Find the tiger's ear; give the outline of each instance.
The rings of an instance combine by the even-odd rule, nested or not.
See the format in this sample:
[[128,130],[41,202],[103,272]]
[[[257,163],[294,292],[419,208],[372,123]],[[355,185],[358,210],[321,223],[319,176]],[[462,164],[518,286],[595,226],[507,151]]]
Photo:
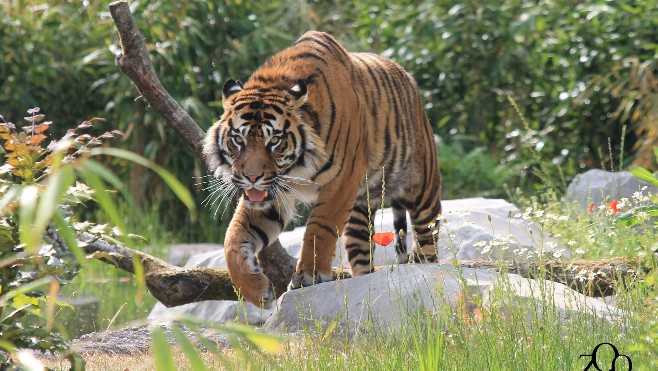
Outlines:
[[223,88],[223,94],[222,99],[224,102],[228,98],[234,94],[239,92],[243,90],[243,86],[241,82],[236,80],[230,79],[225,83],[225,84]]
[[291,101],[291,104],[295,107],[301,106],[306,100],[307,90],[307,86],[305,81],[300,79],[289,89],[289,93],[295,98],[294,101]]

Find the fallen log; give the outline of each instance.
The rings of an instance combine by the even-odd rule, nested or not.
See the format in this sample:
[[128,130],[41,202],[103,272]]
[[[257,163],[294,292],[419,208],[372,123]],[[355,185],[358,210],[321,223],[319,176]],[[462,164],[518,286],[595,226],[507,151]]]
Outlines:
[[[227,270],[223,269],[201,268],[186,269],[170,264],[163,260],[145,253],[125,247],[111,244],[84,234],[81,239],[87,242],[85,249],[87,253],[102,261],[130,273],[134,273],[134,259],[138,259],[144,269],[147,288],[155,298],[167,307],[175,306],[208,300],[238,300]],[[513,273],[528,278],[548,279],[563,284],[585,295],[597,297],[613,295],[620,289],[626,289],[653,269],[655,263],[649,257],[641,258],[616,258],[597,260],[575,260],[571,261],[553,260],[519,263],[501,261],[479,260],[449,261],[440,263],[467,268],[491,269],[503,273]],[[268,265],[267,276],[271,277],[278,298],[285,291],[287,284],[294,271],[294,260],[278,241],[259,254],[259,258],[278,263]],[[349,272],[335,270],[334,279],[351,279]],[[385,269],[380,266],[376,270]]]
[[[236,292],[232,285],[228,271],[224,269],[200,268],[186,269],[172,265],[161,259],[145,253],[119,245],[113,245],[87,234],[80,236],[80,240],[86,243],[84,247],[86,253],[96,259],[130,273],[135,273],[134,264],[136,259],[143,266],[147,290],[159,301],[167,307],[208,300],[238,300]],[[278,298],[285,291],[290,278],[294,272],[294,260],[277,241],[266,249],[262,250],[258,257],[274,263],[268,264],[264,270],[271,280]]]

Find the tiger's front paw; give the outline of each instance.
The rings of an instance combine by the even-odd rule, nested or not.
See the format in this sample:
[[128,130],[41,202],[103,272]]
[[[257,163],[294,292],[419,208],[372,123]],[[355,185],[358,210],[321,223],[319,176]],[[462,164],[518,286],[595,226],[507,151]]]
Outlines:
[[331,281],[333,280],[333,276],[330,272],[326,274],[316,272],[315,276],[305,272],[303,269],[301,269],[294,273],[288,286],[288,291],[293,290],[302,287],[310,286],[314,284]]
[[259,274],[254,274],[243,276],[239,278],[233,279],[235,287],[236,286],[240,294],[245,300],[257,306],[268,309],[272,307],[272,304],[276,298],[269,280],[263,273]]
[[258,263],[255,256],[247,246],[244,246],[240,249],[225,249],[227,266],[232,283],[237,289],[240,295],[247,301],[255,305],[264,307],[269,309],[276,298],[269,280]]

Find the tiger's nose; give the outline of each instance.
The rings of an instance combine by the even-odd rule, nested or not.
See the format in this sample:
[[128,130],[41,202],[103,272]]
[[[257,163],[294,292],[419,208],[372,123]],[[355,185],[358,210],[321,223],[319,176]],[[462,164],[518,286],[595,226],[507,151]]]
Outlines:
[[260,174],[250,174],[246,173],[244,174],[252,183],[256,183],[260,177],[261,178],[263,176],[263,172],[258,173]]

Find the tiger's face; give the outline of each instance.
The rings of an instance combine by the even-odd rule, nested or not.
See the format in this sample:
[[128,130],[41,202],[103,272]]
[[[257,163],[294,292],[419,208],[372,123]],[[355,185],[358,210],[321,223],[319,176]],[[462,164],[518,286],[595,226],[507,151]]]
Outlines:
[[230,79],[225,85],[223,91],[223,100],[225,112],[220,120],[209,130],[204,143],[204,149],[214,177],[219,181],[223,192],[231,198],[242,193],[246,207],[257,209],[265,209],[274,201],[286,203],[300,195],[299,185],[310,185],[309,177],[313,174],[321,158],[322,150],[318,148],[319,137],[304,123],[300,108],[306,100],[307,88],[303,81],[297,82],[288,89],[243,88],[242,84]]

